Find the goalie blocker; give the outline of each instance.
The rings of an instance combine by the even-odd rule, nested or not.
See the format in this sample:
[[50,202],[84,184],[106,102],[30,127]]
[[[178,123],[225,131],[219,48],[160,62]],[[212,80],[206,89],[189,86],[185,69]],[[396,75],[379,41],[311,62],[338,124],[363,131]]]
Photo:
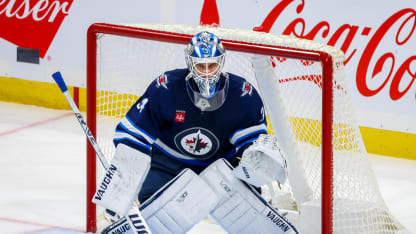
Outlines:
[[[207,168],[198,176],[192,170],[186,169],[157,192],[143,204],[140,208],[144,218],[147,222],[151,231],[157,233],[184,233],[190,229],[201,220],[209,214],[229,233],[298,233],[295,227],[264,201],[254,188],[241,181],[232,175],[232,167],[225,159],[219,159]],[[102,233],[132,233],[124,217],[115,223],[104,229]]]
[[102,181],[98,186],[98,188],[92,200],[93,202],[122,216],[126,215],[127,213],[132,207],[136,199],[137,195],[150,168],[150,157],[124,144],[118,144],[115,154],[108,169]]

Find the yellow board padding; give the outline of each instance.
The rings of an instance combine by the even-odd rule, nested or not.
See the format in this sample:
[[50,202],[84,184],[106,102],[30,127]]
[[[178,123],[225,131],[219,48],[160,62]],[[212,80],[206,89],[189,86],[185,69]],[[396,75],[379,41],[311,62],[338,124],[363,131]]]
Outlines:
[[[322,121],[313,119],[302,118],[298,117],[290,117],[290,121],[292,129],[297,141],[300,141],[308,143],[314,146],[320,147],[322,143]],[[357,145],[358,140],[354,141],[353,137],[358,135],[357,131],[354,131],[354,127],[346,124],[337,123],[333,125],[333,139],[334,149],[340,151],[346,151],[359,152],[360,150],[359,145]],[[272,127],[268,123],[268,128],[269,132],[273,132]]]
[[365,145],[367,152],[374,154],[378,154],[395,157],[416,160],[416,134],[407,133],[380,129],[364,127],[360,127],[360,129]]
[[[60,90],[57,84],[44,82],[24,80],[22,79],[4,77],[0,77],[0,101],[4,101],[24,104],[40,106],[55,109],[71,109],[66,99]],[[79,103],[81,111],[86,111],[86,88],[79,88]],[[74,94],[74,87],[70,86],[69,85],[68,89],[72,97]]]
[[[52,83],[25,80],[16,78],[0,77],[0,101],[12,102],[39,106],[56,109],[70,109],[69,105],[56,84]],[[416,160],[416,134],[415,134],[364,127],[359,127],[368,153],[386,155],[394,157]],[[139,96],[128,94],[121,94],[107,91],[103,92],[97,91],[97,113],[109,107],[117,109],[104,113],[106,115],[123,117],[128,110],[137,100]],[[321,131],[320,122],[316,120],[297,118],[291,118],[291,122],[294,127],[294,131],[297,136],[298,140],[305,141],[317,146],[321,145]],[[355,146],[341,143],[346,140],[343,136],[348,136],[348,131],[353,131],[344,126],[334,124],[335,133],[334,138],[334,143],[340,143],[337,150],[352,150]],[[79,88],[79,103],[81,111],[86,111],[86,88]],[[74,94],[74,87],[70,86],[67,88],[73,97]],[[307,134],[299,134],[299,131],[307,131]],[[269,132],[274,132],[269,125]]]

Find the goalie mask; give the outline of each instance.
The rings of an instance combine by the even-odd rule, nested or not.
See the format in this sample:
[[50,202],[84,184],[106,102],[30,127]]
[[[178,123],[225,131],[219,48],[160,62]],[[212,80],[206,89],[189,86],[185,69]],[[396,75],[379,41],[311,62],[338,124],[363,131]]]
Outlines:
[[223,67],[225,58],[225,50],[219,38],[210,32],[204,31],[199,33],[192,38],[185,51],[186,62],[191,75],[198,89],[199,94],[204,98],[209,99],[213,98],[219,91],[221,87],[220,86],[221,71]]

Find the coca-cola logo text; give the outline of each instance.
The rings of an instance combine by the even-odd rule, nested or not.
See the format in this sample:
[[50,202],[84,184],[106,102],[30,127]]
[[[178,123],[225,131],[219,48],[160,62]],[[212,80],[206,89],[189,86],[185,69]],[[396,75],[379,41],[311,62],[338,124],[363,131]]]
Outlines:
[[[416,77],[415,64],[416,66],[416,55],[413,55],[403,61],[403,58],[397,59],[393,52],[384,52],[380,44],[384,42],[391,44],[394,50],[402,49],[413,50],[409,42],[412,38],[414,43],[416,20],[416,11],[410,8],[406,8],[398,11],[387,18],[376,30],[374,34],[369,36],[373,29],[370,27],[361,27],[357,25],[345,24],[334,30],[328,21],[322,20],[312,27],[306,23],[306,19],[300,17],[296,18],[283,28],[277,29],[283,34],[313,40],[321,41],[326,40],[328,45],[335,46],[341,49],[346,54],[345,66],[349,63],[354,56],[359,57],[359,60],[356,71],[356,86],[359,92],[364,96],[374,96],[384,89],[389,89],[389,95],[392,100],[398,100],[404,96],[414,84]],[[278,19],[285,10],[289,9],[289,5],[294,4],[299,1],[293,0],[281,0],[268,14],[261,25],[253,29],[259,31],[269,32]],[[351,48],[352,41],[368,37],[369,38],[362,54],[357,54],[358,49]],[[296,11],[292,15],[301,15],[305,7],[305,0],[300,0],[300,3],[296,6]],[[206,19],[211,18],[201,14],[201,22],[213,23]],[[208,11],[203,9],[202,13],[208,13],[217,12],[217,9]],[[210,2],[215,2],[215,0],[205,0],[205,3]],[[391,34],[395,34],[395,38],[392,38]],[[305,28],[311,28],[308,32]],[[215,23],[219,24],[219,20]]]
[[0,0],[0,22],[1,28],[0,33],[0,37],[18,46],[26,48],[39,49],[40,57],[44,57],[63,20],[67,15],[72,4],[73,0]]

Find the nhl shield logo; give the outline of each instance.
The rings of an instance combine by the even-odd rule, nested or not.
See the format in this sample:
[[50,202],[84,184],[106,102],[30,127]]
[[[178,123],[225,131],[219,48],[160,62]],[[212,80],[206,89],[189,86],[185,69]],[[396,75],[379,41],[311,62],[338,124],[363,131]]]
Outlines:
[[183,131],[176,135],[174,139],[176,146],[183,154],[200,159],[207,159],[211,157],[218,151],[219,147],[219,142],[217,138],[213,133],[206,129],[197,127],[195,128],[191,128]]

